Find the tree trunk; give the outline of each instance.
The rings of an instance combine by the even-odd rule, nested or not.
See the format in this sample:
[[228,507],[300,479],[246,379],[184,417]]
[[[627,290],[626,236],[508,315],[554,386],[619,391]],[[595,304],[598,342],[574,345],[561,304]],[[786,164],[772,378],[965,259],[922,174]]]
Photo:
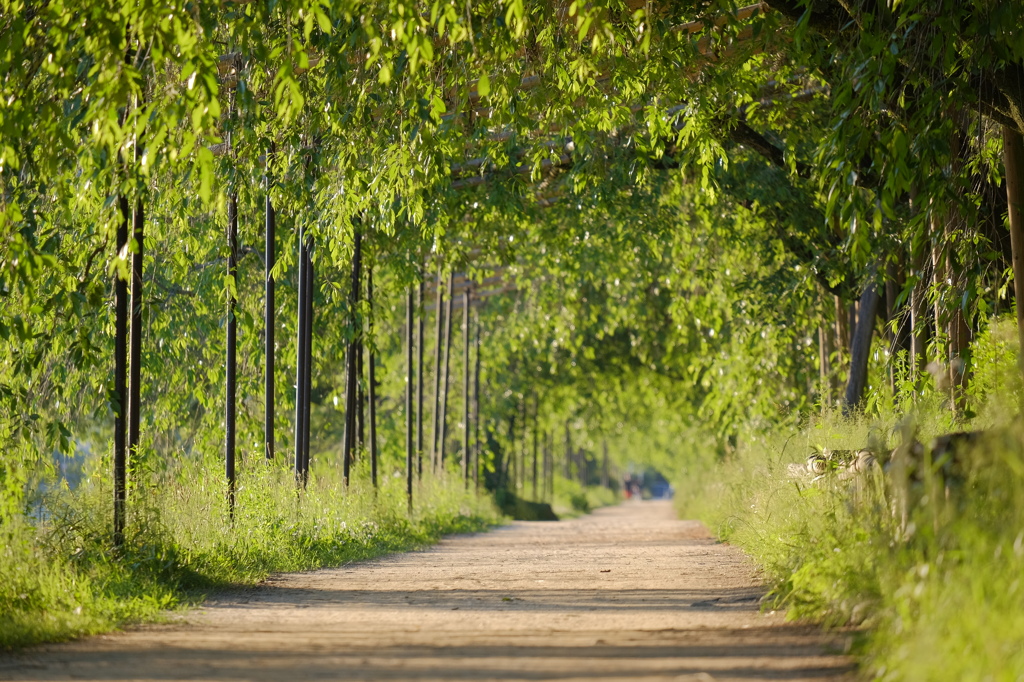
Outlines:
[[834,296],[835,328],[836,342],[835,340],[836,367],[841,368],[845,366],[848,359],[848,347],[850,335],[849,330],[849,318],[845,307],[840,296]]
[[470,476],[470,407],[471,397],[470,392],[471,388],[470,345],[470,314],[471,296],[468,287],[463,293],[463,420],[463,439],[462,470],[464,486],[468,489]]
[[270,197],[270,181],[269,173],[266,180],[267,192],[265,200],[265,316],[264,320],[265,332],[265,418],[264,437],[265,455],[268,460],[275,459],[275,330],[276,326],[275,303],[275,282],[272,272],[276,262],[276,216]]
[[610,488],[609,461],[609,456],[607,440],[603,438],[602,445],[602,459],[601,482],[601,486],[605,488]]
[[417,332],[416,341],[417,368],[416,373],[416,464],[417,478],[421,478],[423,469],[424,440],[423,425],[424,387],[424,284],[421,276],[418,285],[415,311]]
[[564,476],[567,480],[571,480],[572,441],[568,422],[565,423],[565,449]]
[[228,246],[227,275],[233,285],[228,292],[226,328],[225,435],[225,472],[228,488],[227,490],[229,513],[233,519],[235,494],[236,414],[237,368],[237,321],[235,313],[237,302],[237,266],[238,252],[237,195],[232,195],[229,200],[228,211],[227,242]]
[[443,471],[446,447],[447,419],[447,411],[449,392],[450,366],[451,339],[453,306],[453,273],[449,273],[447,288],[448,292],[445,315],[444,351],[440,419],[440,432],[438,444],[438,454],[439,464]]
[[312,237],[306,239],[305,252],[305,270],[306,290],[304,324],[303,328],[305,352],[303,387],[303,413],[302,417],[303,447],[302,455],[304,476],[308,477],[310,466],[311,425],[311,389],[312,377],[313,337],[315,282],[315,272],[312,260],[312,255],[314,244]]
[[128,412],[126,473],[135,469],[135,463],[139,454],[141,405],[141,362],[142,332],[144,233],[144,210],[142,200],[137,198],[133,218],[133,238],[135,246],[131,259],[131,283],[128,373]]
[[[935,299],[933,305],[934,326],[937,349],[941,348],[944,341],[946,321],[943,311],[943,305],[944,293],[947,289],[947,283],[946,260],[943,256],[942,249],[942,237],[934,218],[930,224],[931,236],[931,257],[933,270],[932,277],[932,282],[935,293]],[[941,351],[937,351],[939,362],[944,361]]]
[[436,320],[434,366],[434,381],[432,423],[431,467],[435,474],[438,470],[438,438],[440,427],[439,421],[440,417],[440,385],[442,370],[442,356],[444,321],[442,280],[439,266],[436,283],[435,316]]
[[371,471],[371,484],[376,489],[378,485],[378,455],[376,425],[376,386],[374,340],[374,308],[373,271],[371,266],[367,268],[367,296],[368,318],[367,324],[369,345],[368,352],[368,379],[367,383],[369,431],[369,451]]
[[912,257],[912,275],[916,278],[911,294],[910,310],[911,322],[911,358],[910,365],[916,383],[920,383],[928,364],[927,349],[929,340],[928,303],[928,278],[925,271],[928,255],[926,244],[922,241],[916,247]]
[[1020,369],[1024,374],[1024,137],[1014,129],[1004,125],[1003,129],[1004,151],[1004,163],[1009,211],[1009,223],[1011,243],[1015,301],[1019,343],[1018,360]]
[[867,285],[860,299],[859,312],[853,336],[850,357],[850,372],[843,403],[843,413],[848,415],[859,406],[862,400],[866,386],[871,343],[875,324],[876,309],[879,299],[876,285],[873,280]]
[[897,299],[899,291],[897,267],[893,261],[887,261],[885,271],[885,304],[884,308],[885,318],[885,335],[889,355],[888,366],[888,379],[890,391],[895,396],[897,378],[895,361],[898,351],[897,334],[893,329],[893,323],[898,323],[898,315]]
[[835,391],[834,378],[831,368],[831,363],[830,359],[833,353],[832,333],[823,326],[818,328],[819,346],[819,369],[820,389],[822,396],[822,405],[831,405]]
[[417,388],[415,381],[414,354],[414,291],[411,286],[407,292],[406,311],[406,393],[405,400],[406,422],[406,485],[407,505],[411,510],[413,502],[413,483],[415,471],[414,438],[414,424],[415,420],[413,412],[414,394]]
[[[128,297],[128,282],[115,273],[114,292],[115,310],[114,391],[115,395],[114,418],[113,487],[113,544],[119,548],[124,542],[126,485],[127,441],[127,366],[129,302]],[[127,252],[128,244],[128,227],[131,217],[128,199],[122,195],[119,199],[121,219],[116,232],[116,258]]]
[[480,436],[480,380],[481,360],[480,347],[481,325],[478,312],[476,323],[475,345],[474,390],[474,449],[473,472],[475,487],[479,490],[481,464],[480,459],[482,450]]
[[361,275],[361,232],[357,229],[354,234],[354,246],[351,273],[349,306],[352,337],[348,344],[346,360],[347,369],[346,384],[346,420],[343,441],[343,479],[346,487],[349,483],[356,438],[356,416],[358,395],[357,388],[358,379],[357,346],[359,331],[356,312],[359,300]]
[[538,501],[538,427],[539,398],[535,393],[534,398],[534,409],[532,434],[532,499]]
[[303,431],[305,368],[307,357],[305,343],[306,291],[307,280],[306,276],[305,233],[300,228],[297,282],[296,351],[296,392],[294,429],[295,435],[294,468],[297,479],[304,485],[306,481],[306,472],[303,463],[303,442],[305,435]]

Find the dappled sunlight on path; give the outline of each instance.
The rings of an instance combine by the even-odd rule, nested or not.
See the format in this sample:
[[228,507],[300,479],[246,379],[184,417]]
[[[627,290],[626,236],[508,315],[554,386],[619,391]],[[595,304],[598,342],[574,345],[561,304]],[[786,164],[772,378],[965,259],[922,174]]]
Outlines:
[[312,679],[397,680],[491,679],[496,680],[835,680],[850,677],[851,660],[834,653],[844,642],[815,628],[784,623],[780,614],[760,614],[759,599],[762,593],[750,564],[737,549],[714,542],[699,523],[675,520],[668,502],[631,502],[575,520],[555,523],[518,522],[485,534],[450,538],[430,549],[336,569],[276,576],[262,588],[217,596],[182,622],[34,650],[13,659],[0,659],[0,679],[51,680],[308,680]]

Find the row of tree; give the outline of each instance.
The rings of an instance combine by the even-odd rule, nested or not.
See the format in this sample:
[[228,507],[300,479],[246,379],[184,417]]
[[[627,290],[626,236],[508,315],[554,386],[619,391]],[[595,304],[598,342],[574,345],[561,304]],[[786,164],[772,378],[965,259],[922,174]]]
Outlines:
[[[513,450],[508,425],[534,395],[542,434],[572,425],[573,440],[594,453],[606,437],[622,452],[637,432],[657,440],[674,431],[700,429],[726,442],[739,426],[807,412],[816,401],[862,406],[865,394],[910,381],[924,387],[924,367],[941,364],[954,410],[965,413],[974,333],[1023,295],[1020,176],[1024,62],[1021,9],[1012,2],[794,0],[744,7],[599,0],[566,4],[512,0],[383,4],[346,0],[230,3],[132,0],[42,5],[0,0],[0,144],[1,436],[8,446],[4,480],[18,490],[41,455],[77,440],[114,441],[116,481],[126,480],[129,451],[143,468],[148,453],[224,449],[272,455],[288,433],[300,476],[319,453],[338,451],[347,476],[357,442],[381,443],[381,462],[425,453],[412,387],[424,385],[422,316],[409,318],[428,262],[482,283],[500,267],[508,287],[489,299],[479,322],[482,391],[472,388],[469,351],[433,365],[433,383],[462,375],[462,453],[470,454],[469,421],[479,419],[484,465]],[[274,369],[275,356],[295,359],[296,375]],[[294,395],[296,411],[273,410]],[[364,402],[370,435],[360,438]]]

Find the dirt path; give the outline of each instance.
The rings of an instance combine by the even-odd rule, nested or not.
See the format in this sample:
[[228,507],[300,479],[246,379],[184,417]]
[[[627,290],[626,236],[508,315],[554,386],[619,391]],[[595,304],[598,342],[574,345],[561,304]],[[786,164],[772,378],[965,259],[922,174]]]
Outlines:
[[14,659],[0,659],[0,680],[437,680],[460,679],[521,680],[848,680],[851,661],[833,653],[842,642],[814,629],[786,624],[779,614],[759,614],[759,589],[748,561],[736,549],[714,542],[699,523],[675,520],[669,502],[636,502],[602,510],[586,518],[558,523],[518,522],[485,534],[451,538],[430,549],[337,569],[277,576],[264,587],[222,597],[187,615],[187,622],[147,628],[38,649]]

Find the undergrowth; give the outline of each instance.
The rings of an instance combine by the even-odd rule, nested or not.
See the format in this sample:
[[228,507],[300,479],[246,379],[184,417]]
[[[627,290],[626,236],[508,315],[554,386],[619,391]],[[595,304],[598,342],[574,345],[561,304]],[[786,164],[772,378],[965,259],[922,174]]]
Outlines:
[[[974,380],[971,422],[957,424],[935,393],[897,402],[914,409],[906,414],[893,410],[851,419],[828,413],[794,432],[749,433],[725,459],[704,458],[708,464],[691,466],[677,485],[679,505],[687,516],[704,518],[723,538],[741,547],[762,567],[772,589],[772,608],[786,608],[790,618],[807,618],[833,626],[856,625],[861,633],[856,646],[866,676],[889,680],[1024,680],[1024,430],[1016,413],[1022,391],[1015,367],[1016,346],[1002,325],[993,325],[989,334],[978,341],[975,353],[987,356]],[[988,435],[966,455],[963,472],[943,479],[935,466],[919,476],[898,476],[896,467],[879,468],[848,481],[832,474],[816,479],[796,473],[814,447],[860,449],[872,443],[880,453],[899,444],[903,433],[915,432],[923,444],[941,432],[985,428]]]
[[578,480],[566,478],[559,474],[555,474],[553,482],[554,495],[551,502],[552,508],[560,518],[569,518],[588,513],[595,509],[615,504],[621,500],[617,492],[606,487],[598,485],[589,485],[584,487]]
[[278,467],[252,466],[239,477],[234,517],[229,516],[220,462],[181,459],[171,468],[149,475],[129,492],[127,537],[121,549],[112,552],[110,518],[111,494],[104,460],[91,463],[95,469],[74,492],[61,485],[32,501],[29,515],[16,514],[0,520],[0,648],[11,648],[109,630],[134,622],[155,620],[168,610],[197,602],[208,590],[256,584],[272,572],[309,570],[421,547],[451,533],[481,530],[499,519],[489,498],[464,491],[461,481],[425,481],[416,488],[414,512],[408,513],[402,478],[385,478],[379,491],[356,484],[346,491],[334,469],[316,470],[304,491],[297,488],[291,472]]

